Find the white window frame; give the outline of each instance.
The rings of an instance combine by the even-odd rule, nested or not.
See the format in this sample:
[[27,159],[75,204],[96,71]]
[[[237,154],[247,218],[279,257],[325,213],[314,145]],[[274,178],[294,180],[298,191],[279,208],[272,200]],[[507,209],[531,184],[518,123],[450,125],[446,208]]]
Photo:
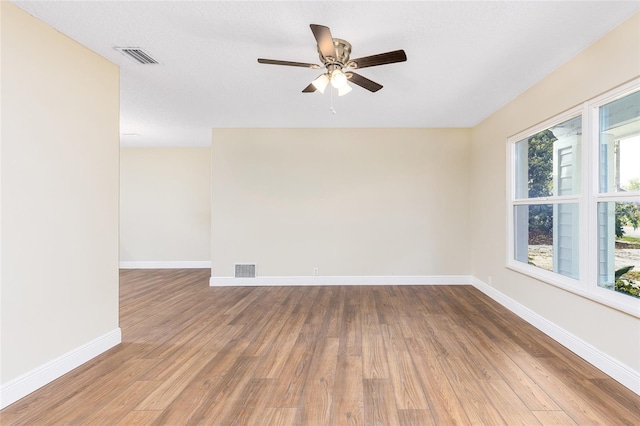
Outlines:
[[[599,108],[640,89],[640,79],[636,79],[516,134],[507,139],[507,268],[630,314],[640,318],[640,299],[598,286],[598,250],[597,203],[609,201],[636,201],[640,196],[640,191],[620,193],[599,193]],[[581,192],[570,196],[558,196],[531,198],[516,198],[516,143],[536,134],[580,115],[582,116],[581,162]],[[579,245],[579,278],[575,279],[522,262],[515,259],[515,227],[514,208],[519,205],[544,204],[557,204],[561,202],[578,203],[579,216],[579,234],[581,239]]]

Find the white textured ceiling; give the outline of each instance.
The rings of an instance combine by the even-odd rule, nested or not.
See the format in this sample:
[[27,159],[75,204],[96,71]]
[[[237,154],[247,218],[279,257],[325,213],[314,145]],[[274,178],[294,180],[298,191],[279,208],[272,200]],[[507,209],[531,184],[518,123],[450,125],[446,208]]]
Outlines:
[[[437,2],[433,1],[341,2],[311,1],[286,2],[154,1],[14,1],[18,6],[121,67],[121,132],[140,135],[121,137],[124,146],[209,146],[212,127],[472,127],[639,10],[640,1],[579,1]],[[404,48],[408,62],[365,68],[358,73],[385,86],[375,94],[358,87],[344,97],[301,92],[320,72],[305,68],[257,64],[257,57],[303,62],[319,63],[315,40],[308,26],[312,23],[330,26],[333,37],[345,39],[353,45],[352,58]],[[116,46],[140,47],[159,61],[160,65],[140,65],[112,48]]]

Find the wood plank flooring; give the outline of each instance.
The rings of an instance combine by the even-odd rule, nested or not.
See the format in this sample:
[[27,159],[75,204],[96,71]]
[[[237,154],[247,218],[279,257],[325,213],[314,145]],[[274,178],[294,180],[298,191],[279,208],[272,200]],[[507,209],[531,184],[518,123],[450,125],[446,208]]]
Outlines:
[[1,411],[0,422],[3,426],[76,424],[99,425],[431,425],[640,425],[640,397],[469,286],[402,286],[240,287],[214,288],[208,287],[209,270],[122,270],[120,288],[120,315],[123,343]]

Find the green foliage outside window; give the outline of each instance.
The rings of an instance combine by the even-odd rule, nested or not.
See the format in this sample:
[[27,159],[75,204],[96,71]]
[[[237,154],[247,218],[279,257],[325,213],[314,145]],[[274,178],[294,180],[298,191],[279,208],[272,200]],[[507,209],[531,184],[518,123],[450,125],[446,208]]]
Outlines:
[[[617,238],[621,238],[624,234],[623,226],[630,226],[636,229],[640,226],[640,204],[632,202],[628,203],[617,202],[615,206],[615,233]],[[640,179],[634,178],[629,180],[628,184],[622,186],[622,189],[629,191],[640,191]]]
[[633,202],[616,202],[615,207],[615,234],[617,238],[623,237],[624,233],[623,226],[630,226],[636,229],[640,226],[640,204]]
[[623,277],[628,274],[629,274],[634,267],[632,266],[629,266],[622,268],[615,271],[615,290],[632,296],[640,298],[640,282],[636,281],[629,277]]
[[[530,198],[553,196],[553,144],[557,140],[552,131],[547,129],[533,136],[528,139],[528,189]],[[549,204],[543,204],[541,205],[531,205],[529,212],[529,228],[530,236],[537,243],[550,243],[552,237],[553,223],[553,206]]]

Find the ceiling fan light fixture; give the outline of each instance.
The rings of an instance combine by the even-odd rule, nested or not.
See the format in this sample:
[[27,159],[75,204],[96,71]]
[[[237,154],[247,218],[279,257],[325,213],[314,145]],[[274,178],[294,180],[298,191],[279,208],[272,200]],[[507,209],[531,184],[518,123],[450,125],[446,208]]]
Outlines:
[[345,81],[345,83],[342,87],[338,88],[338,96],[342,96],[347,94],[352,91],[352,89]]
[[358,69],[407,61],[405,50],[397,50],[354,59],[350,59],[351,49],[351,44],[343,39],[333,38],[329,28],[323,25],[309,24],[317,45],[317,49],[322,66],[309,63],[258,58],[258,63],[301,67],[315,69],[325,68],[326,72],[319,76],[303,89],[301,93],[313,93],[317,91],[324,93],[329,82],[338,92],[339,96],[343,96],[353,89],[347,85],[348,81],[373,93],[379,91],[383,86],[352,71]]
[[330,81],[328,76],[326,75],[328,74],[322,74],[314,80],[312,82],[313,86],[321,93],[324,93],[325,90]]
[[332,71],[331,76],[331,83],[333,87],[339,89],[347,85],[347,76],[343,73],[341,69],[337,68]]

